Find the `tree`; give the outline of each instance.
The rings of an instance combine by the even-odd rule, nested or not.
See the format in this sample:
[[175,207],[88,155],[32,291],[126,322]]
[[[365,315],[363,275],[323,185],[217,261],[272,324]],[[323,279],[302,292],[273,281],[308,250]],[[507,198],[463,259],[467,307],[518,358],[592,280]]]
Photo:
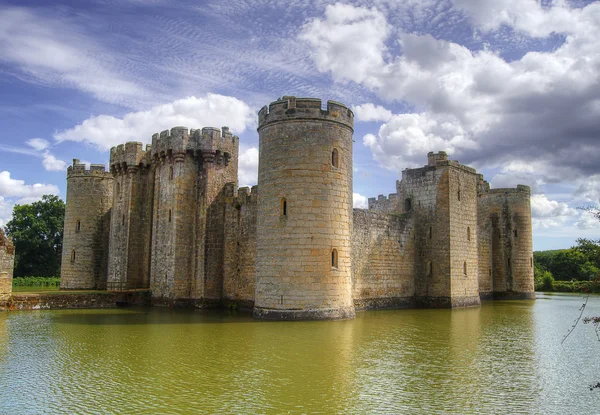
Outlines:
[[40,201],[22,205],[15,205],[13,211],[13,219],[6,224],[6,233],[12,237],[15,248],[15,276],[56,276],[60,275],[65,206],[64,202],[55,195],[44,195]]

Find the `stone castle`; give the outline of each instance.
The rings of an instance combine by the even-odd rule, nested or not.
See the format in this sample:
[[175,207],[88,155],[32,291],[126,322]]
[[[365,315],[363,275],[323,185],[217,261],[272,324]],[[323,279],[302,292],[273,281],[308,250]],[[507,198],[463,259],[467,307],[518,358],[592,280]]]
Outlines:
[[12,286],[14,263],[15,251],[14,246],[12,241],[6,237],[2,228],[0,228],[0,305],[9,300],[12,290]]
[[487,298],[534,298],[530,188],[494,189],[474,169],[447,158],[446,152],[429,153],[425,167],[404,170],[393,194],[369,200],[369,209],[353,209],[352,193],[353,112],[344,105],[329,100],[324,110],[320,100],[287,96],[262,108],[258,114],[259,156],[258,186],[237,189],[239,140],[226,128],[193,130],[180,126],[153,136],[151,146],[132,141],[110,149],[110,172],[101,165],[93,165],[88,169],[76,159],[67,171],[67,194],[61,280],[61,289],[106,289],[114,291],[149,288],[154,305],[210,307],[233,304],[252,309],[255,317],[269,319],[321,319],[352,318],[358,309],[475,306]]

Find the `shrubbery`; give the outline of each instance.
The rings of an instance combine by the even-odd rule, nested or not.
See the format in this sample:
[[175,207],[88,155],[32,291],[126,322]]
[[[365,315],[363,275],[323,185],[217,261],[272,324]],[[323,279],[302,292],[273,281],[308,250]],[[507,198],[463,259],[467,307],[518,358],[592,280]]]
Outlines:
[[60,277],[36,277],[30,276],[28,277],[17,277],[13,278],[13,287],[60,287]]

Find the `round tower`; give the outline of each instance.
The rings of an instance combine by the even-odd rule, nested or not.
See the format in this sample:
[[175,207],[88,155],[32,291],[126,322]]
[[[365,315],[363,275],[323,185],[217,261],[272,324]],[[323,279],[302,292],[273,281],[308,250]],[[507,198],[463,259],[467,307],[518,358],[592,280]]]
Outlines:
[[283,320],[353,318],[355,313],[351,291],[352,175],[353,112],[345,106],[329,100],[326,110],[322,110],[320,99],[285,97],[260,109],[258,126],[259,140],[259,154],[256,286],[254,317]]
[[113,178],[111,173],[105,171],[105,165],[92,165],[87,171],[85,165],[80,163],[78,159],[73,159],[73,165],[67,168],[67,197],[66,201],[60,289],[91,289],[104,288],[107,276],[108,242],[110,227],[110,211],[112,204]]

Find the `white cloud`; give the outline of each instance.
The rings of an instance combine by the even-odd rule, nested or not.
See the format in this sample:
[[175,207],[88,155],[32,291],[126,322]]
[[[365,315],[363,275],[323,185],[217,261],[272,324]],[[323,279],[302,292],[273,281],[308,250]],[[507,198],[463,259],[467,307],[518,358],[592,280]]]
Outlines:
[[426,164],[426,154],[431,151],[445,151],[450,155],[454,154],[458,149],[473,149],[477,147],[477,143],[467,134],[459,122],[449,117],[445,120],[440,118],[432,118],[426,113],[419,114],[401,114],[395,115],[386,123],[381,126],[377,136],[370,134],[364,135],[363,144],[371,149],[374,159],[384,167],[393,170],[400,170],[407,167],[420,166]]
[[315,19],[305,24],[300,35],[300,39],[306,41],[311,47],[311,55],[318,69],[323,72],[331,71],[335,80],[365,83],[371,86],[378,85],[380,72],[385,65],[383,54],[386,48],[384,42],[391,31],[384,15],[374,8],[355,7],[339,3],[326,6],[324,19]]
[[4,226],[11,219],[13,208],[16,203],[21,204],[25,204],[40,200],[43,195],[48,194],[59,195],[59,190],[57,186],[49,184],[25,184],[25,181],[11,178],[10,172],[3,170],[0,174],[0,226]]
[[[596,142],[600,129],[597,121],[600,116],[597,70],[600,65],[600,38],[596,35],[600,30],[600,1],[579,9],[570,9],[563,0],[543,8],[532,0],[469,1],[457,2],[459,8],[471,7],[474,15],[493,15],[494,21],[486,20],[487,30],[494,30],[504,23],[520,28],[529,27],[529,35],[542,36],[552,31],[566,35],[563,43],[548,51],[532,51],[512,61],[505,60],[500,54],[485,48],[475,52],[462,45],[425,34],[401,33],[394,39],[384,16],[375,10],[349,6],[328,6],[323,17],[308,21],[300,37],[308,43],[317,69],[329,73],[335,81],[360,83],[384,100],[398,101],[415,109],[415,114],[404,114],[396,121],[392,118],[378,135],[369,135],[362,141],[373,150],[373,157],[387,168],[405,168],[400,163],[412,162],[410,154],[415,150],[447,150],[456,159],[469,164],[501,165],[511,162],[523,165],[538,161],[539,171],[549,181],[563,181],[597,173],[600,148]],[[385,42],[398,40],[402,54],[394,55]],[[351,64],[364,48],[369,49],[368,58]],[[380,26],[365,30],[361,23],[366,21]],[[361,39],[356,45],[352,42],[345,43],[338,33],[349,39]],[[558,175],[556,165],[564,166]]]
[[363,209],[367,209],[368,207],[368,198],[358,193],[353,193],[353,207],[356,208]]
[[65,171],[67,166],[66,162],[58,159],[48,151],[45,151],[43,157],[42,164],[47,171]]
[[153,134],[178,125],[186,126],[192,128],[229,126],[233,133],[240,133],[255,122],[255,114],[246,103],[236,98],[210,93],[203,97],[190,97],[174,101],[170,103],[155,106],[146,111],[131,112],[120,118],[107,115],[92,116],[73,128],[58,132],[54,136],[57,141],[72,141],[89,143],[101,150],[107,150],[111,147],[129,141],[138,141],[149,143]]
[[240,187],[250,187],[257,184],[258,170],[259,153],[257,148],[253,147],[239,153],[238,175]]
[[3,7],[0,11],[0,61],[7,62],[16,65],[25,77],[32,78],[41,83],[76,88],[92,94],[101,100],[118,104],[129,105],[132,99],[138,100],[148,95],[134,83],[121,76],[111,65],[116,59],[104,59],[100,57],[111,55],[90,38],[82,34],[80,29],[67,19],[39,14],[30,9],[10,7]]
[[355,120],[358,121],[368,122],[372,121],[381,122],[386,122],[390,120],[393,115],[391,111],[382,106],[371,103],[366,103],[361,105],[353,106],[352,109],[355,115]]
[[583,230],[600,228],[600,222],[597,217],[596,217],[591,213],[586,211],[582,211],[581,215],[575,224],[576,227]]
[[564,226],[571,220],[578,216],[577,210],[569,207],[567,203],[550,200],[543,194],[536,194],[531,196],[531,202],[532,220],[534,229],[543,229],[556,228]]
[[25,184],[25,181],[21,180],[12,179],[9,171],[2,171],[0,174],[0,196],[5,198],[7,197],[32,198],[41,198],[42,195],[47,194],[58,194],[59,190],[57,186],[48,184],[42,184],[38,183],[31,185]]
[[44,150],[48,148],[50,144],[47,140],[40,138],[33,138],[26,141],[26,144],[35,150],[40,151]]

